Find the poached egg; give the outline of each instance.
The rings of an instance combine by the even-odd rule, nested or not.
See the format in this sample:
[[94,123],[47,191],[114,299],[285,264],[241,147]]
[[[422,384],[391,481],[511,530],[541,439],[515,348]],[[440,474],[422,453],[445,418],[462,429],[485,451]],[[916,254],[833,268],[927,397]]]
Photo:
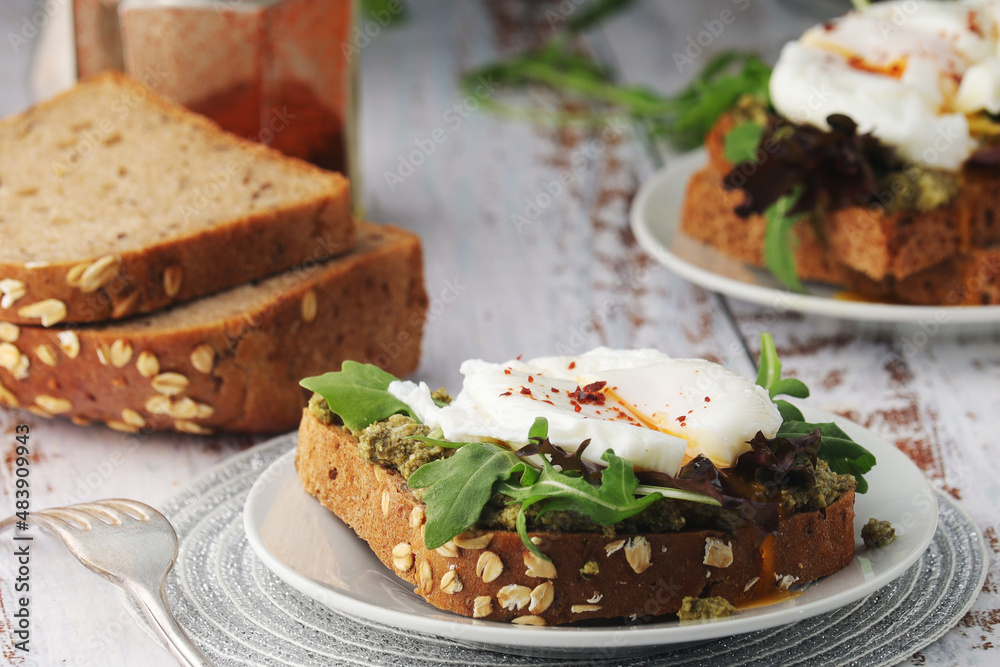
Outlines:
[[967,116],[981,112],[1000,113],[1000,0],[943,2],[924,0],[898,0],[876,4],[812,28],[798,40],[785,45],[770,77],[770,94],[775,108],[786,118],[829,130],[826,117],[840,112],[856,121],[859,132],[869,132],[897,149],[904,158],[929,167],[956,172],[978,146],[971,135]]
[[457,441],[501,440],[510,443],[527,443],[527,433],[537,416],[548,419],[548,440],[568,451],[575,451],[585,439],[592,440],[582,457],[596,463],[607,448],[632,462],[637,470],[655,470],[674,476],[685,460],[703,454],[721,467],[731,467],[741,453],[751,449],[747,443],[759,431],[772,438],[781,424],[781,416],[765,389],[713,362],[697,359],[675,359],[655,350],[618,350],[602,347],[577,356],[555,356],[497,364],[475,359],[462,363],[463,387],[451,404],[437,407],[426,384],[401,381],[390,383],[389,392],[409,406],[425,424],[442,430],[446,440]]

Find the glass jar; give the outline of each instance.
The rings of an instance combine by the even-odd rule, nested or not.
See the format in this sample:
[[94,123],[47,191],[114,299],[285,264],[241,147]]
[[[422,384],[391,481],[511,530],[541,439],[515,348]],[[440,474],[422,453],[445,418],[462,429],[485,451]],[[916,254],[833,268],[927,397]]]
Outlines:
[[222,127],[328,169],[349,173],[356,102],[355,95],[356,60],[344,46],[349,43],[356,8],[354,0],[73,0],[77,74],[82,78],[110,68],[121,70],[168,98],[217,121]]

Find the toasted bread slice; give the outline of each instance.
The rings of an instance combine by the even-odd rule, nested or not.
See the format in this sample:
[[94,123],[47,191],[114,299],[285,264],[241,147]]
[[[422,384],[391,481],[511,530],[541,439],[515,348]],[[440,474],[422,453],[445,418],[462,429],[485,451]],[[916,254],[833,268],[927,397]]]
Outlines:
[[0,206],[0,321],[48,325],[60,322],[97,322],[151,311],[280,272],[305,261],[315,261],[348,251],[355,241],[355,225],[349,214],[348,180],[221,130],[214,122],[167,101],[122,74],[106,73],[81,84],[59,96],[0,123]]
[[26,408],[44,416],[65,416],[80,422],[103,422],[119,430],[162,429],[201,433],[217,430],[248,432],[279,432],[296,428],[305,395],[298,380],[338,367],[347,358],[373,363],[403,377],[417,368],[427,299],[423,284],[421,247],[417,235],[391,227],[362,224],[357,248],[345,256],[294,269],[256,284],[248,284],[158,313],[104,325],[35,327],[0,322],[0,404]]
[[[541,562],[527,551],[515,531],[490,531],[468,535],[434,551],[425,548],[423,539],[424,509],[398,472],[365,462],[358,453],[358,440],[342,427],[321,423],[308,408],[302,415],[295,465],[305,489],[367,541],[374,554],[434,607],[487,620],[552,625],[593,618],[644,617],[676,613],[685,597],[722,596],[736,605],[779,579],[804,583],[832,573],[846,566],[854,556],[853,491],[848,491],[823,511],[806,512],[783,518],[770,546],[757,547],[752,526],[730,533],[709,530],[606,536],[600,533],[540,532],[532,536],[551,562]],[[761,560],[764,553],[773,558],[773,568]],[[715,553],[715,544],[733,557]]]

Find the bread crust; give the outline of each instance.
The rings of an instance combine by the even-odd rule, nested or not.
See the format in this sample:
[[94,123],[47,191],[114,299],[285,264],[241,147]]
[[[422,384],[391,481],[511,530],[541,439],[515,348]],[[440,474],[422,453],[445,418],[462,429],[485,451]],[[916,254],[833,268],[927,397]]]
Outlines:
[[[555,577],[531,576],[525,560],[527,552],[516,532],[494,531],[487,544],[456,548],[451,558],[445,549],[427,550],[423,541],[423,504],[415,499],[400,474],[361,460],[355,438],[342,428],[323,424],[306,409],[299,430],[296,469],[305,489],[365,539],[376,556],[397,575],[415,586],[415,592],[436,607],[468,616],[489,608],[477,617],[494,621],[560,624],[591,618],[648,617],[677,612],[684,597],[721,595],[736,604],[751,597],[762,583],[752,581],[760,576],[793,577],[800,583],[828,575],[847,565],[854,556],[853,491],[846,493],[826,510],[799,514],[783,520],[774,540],[775,572],[763,570],[761,549],[756,546],[751,526],[731,534],[709,530],[639,535],[620,534],[610,539],[598,533],[533,533],[541,550],[553,560]],[[706,542],[717,540],[732,547],[732,563],[726,567],[706,566]],[[495,555],[503,565],[501,574],[489,582],[477,573],[477,566],[486,551]],[[512,590],[514,600],[534,591],[539,601],[533,608],[528,596],[522,608],[502,606],[503,589]],[[583,567],[592,560],[600,571],[590,576],[583,575]],[[454,590],[454,576],[461,582],[461,590]],[[410,559],[397,556],[409,552]]]
[[[221,182],[233,182],[263,162],[282,171],[286,178],[310,182],[311,195],[273,207],[255,208],[250,200],[197,231],[179,234],[170,233],[171,221],[186,215],[180,201],[172,211],[147,211],[151,217],[142,221],[146,226],[163,228],[162,237],[140,248],[107,246],[98,252],[84,252],[70,260],[36,256],[29,263],[16,258],[0,258],[0,280],[16,281],[20,297],[0,307],[0,321],[38,325],[43,320],[28,307],[40,303],[53,303],[60,323],[92,323],[146,313],[284,271],[305,261],[315,261],[349,252],[356,242],[356,225],[351,216],[349,182],[340,174],[327,172],[265,146],[225,132],[212,121],[172,103],[118,72],[105,72],[29,110],[0,122],[0,137],[33,132],[38,115],[62,105],[72,105],[82,89],[107,89],[106,96],[142,101],[131,113],[160,114],[165,122],[190,127],[208,145],[224,147],[232,157],[209,168],[186,167],[175,177],[191,179],[192,207],[197,209],[197,193]],[[71,279],[72,271],[92,266],[107,256],[113,264],[95,288]],[[41,152],[32,158],[56,165],[67,158],[56,150],[51,155]],[[38,219],[20,221],[34,228],[56,224],[40,213]],[[85,239],[89,229],[83,224],[66,228],[69,235]],[[143,152],[151,165],[163,157],[153,147]],[[54,196],[45,206],[58,212],[63,203]],[[146,165],[136,164],[133,171],[142,171]]]
[[[346,359],[374,363],[402,377],[418,366],[423,325],[428,302],[423,281],[421,244],[416,234],[388,226],[363,225],[357,248],[346,256],[307,265],[253,285],[243,286],[158,313],[118,323],[80,327],[58,325],[48,328],[0,324],[0,404],[27,408],[43,416],[64,416],[79,422],[103,422],[123,432],[150,429],[206,433],[216,430],[243,432],[282,432],[296,428],[306,394],[298,383],[301,378],[335,369]],[[26,358],[22,374],[10,360]]]

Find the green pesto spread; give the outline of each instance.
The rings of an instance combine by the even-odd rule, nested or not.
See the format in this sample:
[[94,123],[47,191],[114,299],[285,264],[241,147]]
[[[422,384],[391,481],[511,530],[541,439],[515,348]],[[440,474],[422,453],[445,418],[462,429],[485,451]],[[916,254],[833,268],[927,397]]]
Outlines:
[[337,425],[342,425],[342,422],[337,415],[330,410],[327,401],[321,395],[313,393],[308,403],[308,408],[313,415],[322,423],[328,425],[334,424]]
[[818,459],[816,463],[814,473],[816,480],[815,485],[805,486],[788,487],[782,490],[781,499],[782,509],[787,513],[818,510],[825,508],[831,504],[846,491],[853,489],[857,484],[851,475],[835,473],[831,471],[826,461]]
[[383,421],[375,422],[356,435],[359,442],[359,453],[364,460],[388,468],[396,469],[406,480],[418,468],[426,463],[446,457],[456,450],[433,446],[411,438],[414,436],[427,436],[431,430],[428,426],[417,423],[408,416],[396,414]]
[[887,546],[896,540],[896,536],[895,531],[890,522],[876,519],[871,517],[866,525],[862,528],[861,535],[865,545],[869,548],[881,548]]
[[946,205],[957,195],[960,189],[960,184],[955,174],[910,164],[905,170],[893,172],[882,179],[880,186],[884,196],[884,203],[889,212],[912,210],[924,212]]
[[737,610],[729,601],[722,597],[695,598],[688,596],[683,599],[681,608],[676,614],[681,621],[704,620],[731,616]]

